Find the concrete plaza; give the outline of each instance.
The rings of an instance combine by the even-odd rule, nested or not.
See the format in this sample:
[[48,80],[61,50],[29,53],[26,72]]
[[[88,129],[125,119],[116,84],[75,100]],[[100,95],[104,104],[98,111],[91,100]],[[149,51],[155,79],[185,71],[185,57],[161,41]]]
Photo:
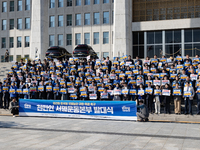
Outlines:
[[151,122],[143,123],[127,121],[94,120],[80,119],[54,118],[25,117],[20,117],[0,116],[0,149],[4,150],[15,149],[24,149],[28,150],[35,149],[57,149],[75,149],[96,150],[100,149],[104,150],[139,149],[154,149],[158,150],[162,149],[177,150],[181,149],[186,150],[193,149],[195,150],[200,149],[199,141],[200,141],[200,124],[191,124],[169,123],[159,123]]

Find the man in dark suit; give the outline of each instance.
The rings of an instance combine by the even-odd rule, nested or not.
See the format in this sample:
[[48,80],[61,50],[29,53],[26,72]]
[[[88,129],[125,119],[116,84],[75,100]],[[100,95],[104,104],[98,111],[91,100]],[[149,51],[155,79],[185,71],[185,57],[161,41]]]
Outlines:
[[113,63],[109,60],[109,56],[106,57],[106,61],[108,64],[108,69],[110,72],[112,64]]
[[44,85],[44,81],[41,81],[41,85],[39,86],[44,86],[44,90],[43,91],[39,91],[39,99],[46,99],[46,86]]

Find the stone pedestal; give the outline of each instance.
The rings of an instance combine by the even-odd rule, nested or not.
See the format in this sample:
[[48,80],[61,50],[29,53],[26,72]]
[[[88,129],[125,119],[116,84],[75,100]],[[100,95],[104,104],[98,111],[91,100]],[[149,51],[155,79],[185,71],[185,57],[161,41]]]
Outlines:
[[[44,59],[45,57],[45,52],[47,51],[48,47],[48,43],[49,39],[48,32],[49,25],[48,24],[48,2],[45,0],[33,0],[32,3],[32,11],[31,22],[31,26],[30,47],[30,57],[33,61],[36,57],[36,54],[40,59]],[[37,50],[37,54],[36,53]]]

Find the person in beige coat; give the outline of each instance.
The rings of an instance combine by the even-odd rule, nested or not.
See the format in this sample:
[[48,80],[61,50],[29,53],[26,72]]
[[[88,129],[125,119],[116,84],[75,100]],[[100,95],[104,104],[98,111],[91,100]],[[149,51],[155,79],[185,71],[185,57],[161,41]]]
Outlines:
[[[178,96],[180,95],[174,95],[173,93],[174,99],[174,106],[175,114],[179,114],[180,116],[181,112],[181,105],[182,95]],[[180,90],[179,86],[179,82],[178,84],[177,82],[174,89],[176,90]]]

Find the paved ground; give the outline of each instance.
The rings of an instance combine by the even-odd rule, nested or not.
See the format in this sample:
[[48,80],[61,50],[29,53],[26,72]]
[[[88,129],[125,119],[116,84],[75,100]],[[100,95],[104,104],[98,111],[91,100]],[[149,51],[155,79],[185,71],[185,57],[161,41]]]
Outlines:
[[101,149],[105,150],[138,149],[154,149],[158,150],[163,149],[176,150],[181,149],[185,150],[194,149],[200,149],[199,141],[200,141],[200,124],[189,124],[167,123],[154,123],[150,122],[146,123],[142,123],[127,121],[119,121],[97,120],[76,119],[54,118],[19,117],[0,116],[0,149],[4,150],[15,149],[24,149],[28,150],[35,149],[57,149],[68,149],[73,150],[71,149],[79,150],[77,149],[94,150]]
[[[168,114],[150,114],[149,119],[149,120],[154,121],[159,121],[164,122],[162,121],[171,122],[183,122],[183,123],[187,122],[196,123],[200,123],[200,115],[195,115],[197,114],[192,115],[188,115],[180,114],[182,115]],[[11,111],[9,110],[0,109],[0,116],[5,115],[3,116],[13,115],[9,112]]]

